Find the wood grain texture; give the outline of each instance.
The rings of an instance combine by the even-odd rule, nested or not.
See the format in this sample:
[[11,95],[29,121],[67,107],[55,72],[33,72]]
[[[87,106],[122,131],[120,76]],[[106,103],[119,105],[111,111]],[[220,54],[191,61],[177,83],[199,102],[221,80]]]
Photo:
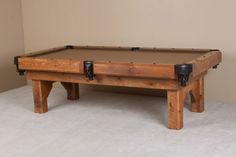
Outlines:
[[62,82],[66,82],[84,84],[105,85],[111,86],[130,87],[144,88],[153,89],[165,89],[163,90],[170,89],[177,89],[179,88],[179,84],[177,80],[159,79],[145,78],[127,77],[107,76],[103,75],[99,75],[94,78],[94,80],[87,80],[87,78],[83,75],[79,74],[61,73],[32,71],[27,71],[26,75],[28,80],[33,80],[35,79],[40,80],[51,81]]
[[[113,58],[115,60],[97,61],[95,58],[94,63],[94,73],[97,75],[120,76],[135,77],[157,78],[166,79],[176,79],[175,68],[175,64],[161,63],[151,61],[146,63],[136,63],[131,60],[127,62],[121,62],[117,61]],[[21,56],[19,59],[19,68],[22,70],[47,71],[57,72],[74,73],[84,74],[83,60],[72,58],[67,58],[67,57],[59,59],[57,57],[53,58],[38,58],[37,56],[48,54],[52,54],[55,56],[59,55],[60,52],[68,50],[62,47],[61,48],[57,48],[46,51],[38,52],[31,55]],[[222,53],[218,50],[213,50],[207,49],[203,50],[197,49],[180,49],[142,48],[142,53],[148,51],[158,52],[161,51],[164,56],[165,60],[167,58],[172,59],[176,57],[170,57],[176,54],[182,54],[175,58],[177,59],[184,58],[188,55],[200,52],[200,57],[197,57],[191,61],[187,62],[189,64],[193,64],[193,71],[190,77],[194,77],[208,70],[214,66],[220,63],[222,59]],[[74,48],[90,50],[91,49],[99,49],[97,50],[103,49],[108,51],[114,49],[118,51],[122,51],[127,50],[131,51],[131,48],[107,47],[80,47],[78,46]],[[126,54],[136,54],[133,52],[129,52]],[[164,57],[159,58],[157,53],[156,57],[160,59]],[[182,65],[186,62],[181,62]],[[141,53],[137,53],[137,57],[138,55]],[[86,55],[86,53],[82,55]],[[147,53],[147,55],[151,53]]]
[[[201,108],[199,108],[199,104],[204,101],[201,93],[203,92],[203,81],[200,81],[206,73],[203,73],[195,78],[191,78],[188,83],[186,87],[181,87],[177,80],[163,79],[142,78],[128,77],[124,77],[108,76],[102,75],[96,76],[94,80],[88,80],[84,75],[80,74],[61,73],[49,72],[31,71],[27,71],[27,79],[36,80],[40,80],[43,82],[53,81],[58,82],[62,82],[63,86],[66,88],[68,93],[68,99],[77,99],[79,96],[76,83],[85,84],[105,85],[118,86],[133,87],[153,89],[162,89],[167,90],[168,100],[168,128],[173,129],[180,130],[183,126],[183,108],[185,96],[191,91],[194,96],[194,100],[192,97],[193,103],[193,108],[198,108],[193,110],[197,111],[201,111]],[[43,102],[46,102],[45,98]],[[42,106],[47,106],[46,104]],[[72,97],[69,95],[73,95]]]
[[76,83],[61,82],[62,86],[66,89],[67,93],[67,96],[68,100],[78,100],[79,98],[79,85]]
[[28,70],[43,71],[64,72],[69,73],[83,73],[83,63],[79,61],[70,60],[58,59],[46,59],[36,58],[26,57],[24,58],[20,58],[19,61],[19,65],[20,69]]
[[211,51],[204,55],[190,62],[189,63],[189,64],[193,64],[193,69],[192,76],[194,77],[210,69],[214,66],[218,64],[222,61],[222,53],[218,50],[214,50],[216,51]]
[[94,69],[95,74],[107,75],[114,76],[119,76],[136,77],[155,78],[172,79],[176,79],[174,67],[173,65],[149,64],[145,64],[125,63],[102,63],[96,64],[95,62]]
[[198,76],[198,79],[190,81],[190,83],[185,87],[180,87],[176,90],[167,90],[167,94],[168,112],[168,128],[173,129],[179,130],[180,129],[183,127],[183,108],[185,100],[187,94],[190,93],[191,99],[191,111],[194,112],[203,112],[204,110],[204,74]]
[[182,90],[169,90],[168,92],[167,90],[167,94],[168,112],[168,128],[170,129],[174,129],[179,130],[183,128],[183,108],[184,104],[185,94]]
[[[40,80],[51,81],[62,82],[79,83],[84,84],[105,85],[112,86],[129,87],[146,88],[151,89],[155,89],[170,90],[168,89],[176,90],[180,88],[181,88],[177,80],[167,79],[144,78],[132,77],[125,77],[111,76],[101,75],[95,76],[94,80],[87,80],[87,78],[82,74],[62,73],[51,72],[33,71],[26,71],[26,76],[28,80]],[[192,86],[193,86],[191,82],[193,82],[204,76],[208,72],[205,72],[195,77],[191,77],[188,84],[189,85],[182,89],[185,90],[189,91],[191,87]]]
[[[100,62],[94,62],[94,73],[97,75],[121,76],[137,77],[158,78],[175,79],[176,77],[174,67],[174,65],[170,65],[168,64],[164,65],[160,64],[142,64],[126,63],[122,63]],[[82,61],[63,59],[50,59],[34,58],[27,57],[23,58],[19,58],[19,65],[20,69],[35,71],[44,71],[59,72],[72,73],[83,74],[84,72],[84,66]]]
[[198,80],[197,80],[192,84],[194,84],[193,88],[190,92],[191,100],[191,111],[194,112],[203,112],[204,110],[204,79],[203,77]]
[[34,99],[34,109],[35,113],[44,113],[48,111],[48,108],[47,99],[49,95],[52,88],[52,86],[53,82],[49,81],[44,81],[32,80],[33,95]]
[[[178,130],[183,127],[183,107],[186,94],[190,93],[192,105],[191,111],[196,112],[204,112],[204,76],[210,68],[220,63],[222,59],[222,54],[219,50],[201,49],[171,49],[149,48],[138,48],[133,51],[131,47],[103,47],[75,46],[74,49],[93,50],[106,50],[125,51],[122,53],[132,53],[135,57],[141,53],[151,51],[148,53],[156,52],[157,55],[163,55],[165,59],[170,57],[174,58],[174,53],[178,53],[178,60],[180,60],[182,55],[187,55],[199,53],[200,55],[193,57],[194,59],[186,63],[193,65],[193,69],[186,87],[180,86],[175,69],[175,64],[165,63],[167,61],[159,62],[153,62],[153,58],[149,56],[146,59],[147,63],[136,63],[125,59],[126,62],[111,60],[99,61],[95,56],[94,65],[94,72],[95,76],[94,80],[88,80],[84,74],[84,69],[83,60],[69,57],[67,53],[65,58],[57,59],[58,56],[54,58],[58,51],[65,51],[77,55],[77,51],[72,53],[72,49],[67,49],[64,47],[39,52],[19,57],[19,68],[26,71],[27,80],[33,80],[32,84],[33,88],[35,107],[35,112],[40,113],[48,112],[47,98],[52,88],[52,82],[61,82],[66,89],[69,101],[79,99],[79,84],[106,85],[110,86],[131,87],[167,90],[168,114],[168,128]],[[87,58],[84,53],[82,58]],[[36,56],[44,55],[45,58]],[[106,54],[104,58],[109,58]],[[51,56],[53,58],[47,58],[47,56]],[[124,55],[120,59],[124,59]]]

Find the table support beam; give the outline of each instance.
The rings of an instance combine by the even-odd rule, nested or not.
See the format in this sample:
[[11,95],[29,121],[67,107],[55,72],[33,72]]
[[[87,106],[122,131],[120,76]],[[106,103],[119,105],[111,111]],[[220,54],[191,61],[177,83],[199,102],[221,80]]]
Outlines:
[[34,99],[34,109],[35,113],[44,113],[48,111],[48,108],[47,99],[49,95],[52,88],[52,86],[53,82],[51,81],[46,81],[32,80],[33,95]]
[[68,100],[78,100],[79,98],[79,84],[75,83],[73,83],[61,82],[62,86],[66,89],[67,93],[67,96]]
[[52,87],[53,82],[59,82],[63,85],[67,92],[67,96],[69,100],[75,100],[79,99],[79,84],[88,84],[111,85],[117,86],[136,87],[158,89],[163,89],[167,90],[168,114],[168,128],[172,129],[179,130],[183,127],[183,112],[184,102],[186,95],[190,93],[191,99],[191,112],[204,112],[204,73],[195,78],[190,80],[188,84],[184,87],[180,86],[176,80],[151,79],[149,78],[128,78],[124,77],[108,76],[98,76],[93,80],[87,80],[84,75],[72,74],[66,74],[50,72],[40,72],[28,71],[27,74],[27,78],[32,79],[33,93],[34,93],[35,111],[37,113],[44,113],[48,111],[47,99]]
[[191,111],[194,112],[203,112],[204,110],[204,76],[203,76],[198,79],[192,82],[185,87],[180,87],[179,89],[175,90],[167,90],[167,94],[168,112],[168,128],[170,129],[174,129],[178,130],[182,128],[183,126],[183,110],[185,99],[187,94],[190,93],[191,99]]
[[184,92],[180,89],[178,90],[171,90],[167,91],[167,95],[168,111],[168,128],[170,129],[174,129],[179,130],[183,128],[183,109],[185,96]]
[[203,112],[204,110],[204,79],[203,77],[198,80],[194,82],[193,88],[190,92],[191,100],[191,111],[194,112]]

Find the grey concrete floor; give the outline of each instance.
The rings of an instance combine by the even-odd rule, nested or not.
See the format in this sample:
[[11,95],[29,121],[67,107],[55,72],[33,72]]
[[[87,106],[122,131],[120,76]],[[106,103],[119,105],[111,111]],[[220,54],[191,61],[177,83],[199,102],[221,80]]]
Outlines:
[[167,105],[165,99],[151,96],[132,95],[92,91],[82,91],[80,100],[76,101],[70,101],[66,100],[66,94],[63,88],[54,88],[49,98],[49,112],[45,114],[35,114],[33,111],[32,91],[30,86],[24,87],[0,94],[0,157],[127,157],[165,157],[169,156],[182,157],[236,157],[236,104],[227,104],[216,102],[206,102],[206,111],[203,113],[191,113],[186,106],[184,110],[184,127],[181,131],[170,130],[166,128]]

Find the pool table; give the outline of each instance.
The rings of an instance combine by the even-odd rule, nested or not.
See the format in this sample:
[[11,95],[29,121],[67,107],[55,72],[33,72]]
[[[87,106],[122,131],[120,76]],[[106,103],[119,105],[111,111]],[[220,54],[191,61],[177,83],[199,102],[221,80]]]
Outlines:
[[83,46],[79,46],[67,45],[67,46],[31,53],[15,57],[14,62],[20,75],[26,75],[27,80],[32,80],[32,84],[34,101],[34,111],[37,113],[44,113],[48,111],[47,99],[50,93],[54,82],[60,82],[67,92],[67,96],[69,100],[75,100],[79,99],[79,84],[90,84],[116,86],[131,87],[167,90],[168,119],[167,125],[169,129],[175,129],[180,130],[183,126],[183,108],[186,95],[190,93],[191,99],[191,112],[204,112],[204,77],[210,68],[217,68],[222,59],[222,53],[216,49],[192,49],[158,48],[124,47]]

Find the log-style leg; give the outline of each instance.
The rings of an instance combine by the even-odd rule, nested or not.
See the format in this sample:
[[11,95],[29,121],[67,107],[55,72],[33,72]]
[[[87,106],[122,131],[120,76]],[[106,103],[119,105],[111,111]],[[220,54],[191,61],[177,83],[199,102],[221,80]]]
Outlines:
[[191,100],[191,111],[194,112],[203,112],[204,110],[204,79],[203,77],[198,80],[194,82],[193,88],[190,92]]
[[47,99],[49,95],[52,88],[52,86],[53,82],[48,81],[44,81],[32,80],[33,95],[34,99],[34,109],[35,113],[44,113],[48,111],[48,108]]
[[61,82],[61,83],[66,90],[67,92],[67,96],[68,100],[75,100],[79,99],[79,85],[76,83],[71,83]]
[[180,89],[178,90],[171,90],[167,91],[168,111],[168,127],[169,129],[173,129],[180,130],[182,127],[183,129],[183,109],[185,96],[185,92],[184,92]]

